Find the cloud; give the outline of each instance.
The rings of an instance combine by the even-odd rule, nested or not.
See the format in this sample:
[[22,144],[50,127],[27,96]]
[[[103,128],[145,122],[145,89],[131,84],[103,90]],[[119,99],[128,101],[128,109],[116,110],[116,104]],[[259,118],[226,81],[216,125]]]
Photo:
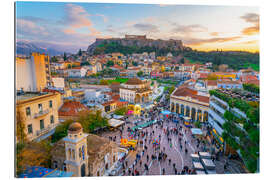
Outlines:
[[156,25],[144,23],[136,23],[138,24],[134,24],[133,27],[138,30],[142,31],[153,32],[151,33],[155,32],[159,32],[158,27]]
[[258,43],[258,40],[253,40],[249,41],[241,42],[243,44],[254,44]]
[[46,19],[43,19],[34,17],[30,17],[18,18],[16,22],[17,23],[16,28],[16,40],[28,40],[34,43],[41,43],[54,45],[62,50],[72,52],[76,52],[80,48],[87,48],[88,45],[95,40],[96,37],[100,37],[102,36],[100,32],[94,28],[90,18],[91,15],[87,13],[83,7],[76,5],[70,4],[65,5],[64,14],[65,12],[63,19],[54,21],[50,21]]
[[259,15],[255,13],[248,13],[242,16],[240,16],[240,18],[245,20],[247,22],[251,23],[255,23],[255,24],[259,23]]
[[218,36],[220,34],[217,32],[211,32],[210,35],[213,36]]
[[87,27],[91,34],[92,35],[97,35],[101,34],[91,25],[93,25],[90,19],[91,14],[88,14],[85,9],[81,6],[72,4],[66,4],[65,9],[64,7],[65,15],[65,16],[63,20],[61,20],[61,24],[62,23],[69,26],[67,28],[66,30],[67,32],[76,31],[76,29]]
[[239,36],[232,36],[234,37],[230,37],[216,38],[202,39],[198,39],[194,38],[186,39],[184,41],[185,44],[190,45],[194,45],[194,46],[210,43],[222,43],[226,42],[233,41],[241,39],[241,37]]
[[175,26],[172,30],[172,32],[177,33],[182,33],[186,34],[194,32],[204,32],[208,30],[207,28],[199,24],[185,25],[180,25],[176,23],[172,23],[173,26]]
[[22,34],[29,35],[33,34],[34,35],[48,35],[48,33],[45,29],[45,28],[41,26],[36,23],[29,20],[23,19],[19,18],[21,19],[17,19],[16,23],[16,27],[17,33]]
[[242,31],[242,34],[247,35],[251,35],[258,34],[259,32],[260,27],[259,24],[259,15],[254,13],[248,13],[242,16],[239,17],[249,23],[253,24],[254,25],[246,28],[245,27]]

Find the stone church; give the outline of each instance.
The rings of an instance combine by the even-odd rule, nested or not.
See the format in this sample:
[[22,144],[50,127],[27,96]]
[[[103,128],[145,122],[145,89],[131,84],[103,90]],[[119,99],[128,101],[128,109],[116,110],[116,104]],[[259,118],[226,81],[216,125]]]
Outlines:
[[53,148],[51,152],[52,158],[52,168],[70,172],[74,172],[74,176],[80,177],[87,176],[100,176],[107,175],[111,171],[118,160],[119,150],[118,146],[114,143],[102,137],[93,134],[89,134],[83,133],[83,129],[80,123],[74,122],[69,126],[68,131],[68,135],[56,143]]

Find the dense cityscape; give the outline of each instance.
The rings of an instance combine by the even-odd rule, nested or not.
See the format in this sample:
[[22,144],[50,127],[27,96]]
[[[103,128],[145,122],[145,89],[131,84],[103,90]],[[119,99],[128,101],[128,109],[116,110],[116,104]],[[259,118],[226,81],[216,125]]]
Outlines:
[[141,35],[124,34],[124,36],[112,38],[98,38],[83,51],[81,47],[74,53],[63,52],[51,55],[38,49],[27,51],[17,44],[16,55],[16,133],[16,177],[24,178],[37,177],[73,177],[96,176],[132,176],[155,175],[212,174],[231,174],[254,173],[260,172],[259,136],[260,92],[259,53],[243,51],[224,51],[220,49],[209,51],[198,51],[188,46],[180,40],[165,40],[148,38],[149,33]]

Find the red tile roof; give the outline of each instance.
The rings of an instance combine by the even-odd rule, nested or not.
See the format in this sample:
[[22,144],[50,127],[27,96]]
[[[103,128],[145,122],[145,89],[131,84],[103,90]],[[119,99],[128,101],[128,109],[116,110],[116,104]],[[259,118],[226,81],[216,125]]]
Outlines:
[[190,98],[195,99],[201,102],[205,103],[209,103],[209,97],[205,96],[197,95],[197,91],[184,86],[180,86],[174,93],[173,96],[192,97]]
[[116,103],[116,101],[114,100],[110,101],[109,101],[102,104],[102,106],[105,106],[103,107]]
[[41,91],[45,92],[49,92],[56,93],[57,92],[61,94],[62,96],[64,93],[58,90],[48,89],[44,89]]
[[217,81],[215,80],[207,80],[207,86],[217,86]]
[[77,101],[66,101],[68,102],[64,102],[64,103],[59,110],[58,113],[59,116],[78,116],[80,111],[85,111],[89,110],[86,106]]

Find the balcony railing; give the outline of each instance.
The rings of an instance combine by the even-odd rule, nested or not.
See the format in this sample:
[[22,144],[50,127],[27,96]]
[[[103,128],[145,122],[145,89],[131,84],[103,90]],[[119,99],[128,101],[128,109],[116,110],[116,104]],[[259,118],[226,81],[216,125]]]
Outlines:
[[41,136],[48,133],[52,130],[58,125],[56,124],[52,124],[51,126],[51,124],[47,126],[48,127],[40,130],[37,130],[36,132],[36,136]]
[[36,113],[34,114],[34,118],[38,118],[45,115],[49,113],[49,109],[45,109],[47,110],[43,110],[38,113]]

